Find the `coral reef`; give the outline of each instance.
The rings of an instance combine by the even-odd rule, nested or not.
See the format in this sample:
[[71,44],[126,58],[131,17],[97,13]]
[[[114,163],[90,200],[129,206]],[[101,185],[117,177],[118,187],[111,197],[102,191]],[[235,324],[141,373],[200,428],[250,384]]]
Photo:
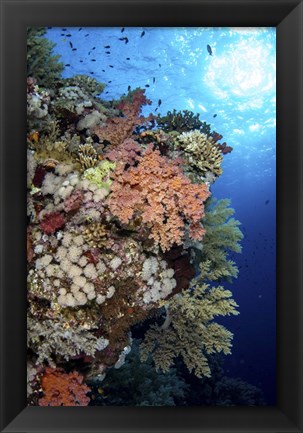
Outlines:
[[[230,152],[231,147],[219,143],[222,137],[191,112],[174,110],[163,117],[142,116],[142,107],[151,104],[143,89],[137,88],[115,101],[102,101],[103,84],[88,76],[80,75],[64,79],[60,77],[62,67],[52,53],[52,44],[44,39],[45,28],[28,29],[27,130],[27,204],[28,315],[27,326],[28,348],[28,404],[46,406],[66,406],[120,404],[142,405],[185,405],[187,386],[171,366],[181,363],[196,376],[205,378],[211,375],[209,356],[215,353],[230,354],[233,333],[214,321],[215,317],[238,313],[230,291],[211,285],[215,281],[223,282],[237,276],[237,266],[227,257],[230,251],[239,252],[242,235],[228,201],[212,202],[210,187],[221,173],[222,155]],[[135,327],[144,329],[145,336],[140,347],[143,364],[139,364],[138,343],[132,339]],[[126,388],[119,396],[115,390],[117,383]],[[226,404],[234,401],[226,392]]]

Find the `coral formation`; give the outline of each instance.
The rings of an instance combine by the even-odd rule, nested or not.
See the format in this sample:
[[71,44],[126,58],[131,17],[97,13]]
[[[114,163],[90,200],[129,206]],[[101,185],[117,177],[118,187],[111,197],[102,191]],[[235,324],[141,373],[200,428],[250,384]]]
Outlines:
[[[28,48],[27,109],[28,114],[27,151],[27,204],[28,316],[27,325],[28,347],[28,402],[33,405],[50,406],[75,406],[93,404],[106,404],[103,397],[96,398],[96,385],[112,393],[117,379],[135,393],[130,405],[183,405],[187,387],[171,366],[181,362],[198,377],[210,377],[209,356],[214,353],[230,354],[233,333],[214,321],[215,317],[238,313],[231,292],[209,284],[237,276],[237,266],[227,257],[230,251],[239,252],[242,235],[228,201],[210,201],[210,186],[222,172],[222,157],[232,149],[224,143],[219,143],[222,137],[191,112],[174,110],[165,116],[142,116],[142,107],[151,104],[143,89],[138,88],[121,97],[118,101],[102,101],[103,84],[85,74],[61,79],[62,66],[52,54],[53,45],[44,39],[45,28],[28,29]],[[134,327],[143,327],[145,336],[141,344],[141,357],[146,363],[138,367],[137,342],[133,341]],[[106,399],[118,405],[128,400],[124,394]],[[127,380],[130,374],[134,379],[131,385]],[[86,384],[89,380],[92,391]]]
[[90,389],[87,385],[83,383],[83,377],[77,372],[65,373],[59,369],[46,368],[46,369],[41,379],[41,385],[44,396],[39,401],[39,406],[87,406],[90,400],[87,394],[90,390]]
[[184,156],[189,166],[194,169],[195,173],[199,175],[204,180],[209,172],[216,177],[220,176],[222,173],[221,165],[223,160],[221,153],[215,144],[212,138],[197,130],[185,132],[178,136],[177,144],[184,152]]
[[177,164],[160,155],[159,151],[153,149],[149,146],[139,160],[138,165],[125,170],[123,166],[117,167],[108,202],[109,208],[113,215],[117,216],[123,224],[127,224],[133,219],[139,218],[150,230],[149,238],[153,239],[165,252],[175,244],[181,244],[185,229],[185,223],[187,223],[190,237],[194,239],[201,239],[204,233],[200,222],[203,217],[203,203],[210,194],[205,184],[197,185],[191,183],[183,174]]

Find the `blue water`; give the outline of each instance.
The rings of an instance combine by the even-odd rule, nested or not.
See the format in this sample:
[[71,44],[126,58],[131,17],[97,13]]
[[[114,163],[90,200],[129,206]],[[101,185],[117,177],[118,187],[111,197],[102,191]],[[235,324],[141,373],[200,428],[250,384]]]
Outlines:
[[[234,333],[233,355],[226,357],[224,365],[225,374],[242,379],[261,388],[269,405],[275,404],[276,398],[275,378],[276,316],[276,247],[275,226],[276,216],[276,89],[275,85],[276,67],[276,28],[125,28],[122,34],[121,28],[50,28],[46,36],[56,44],[55,52],[61,55],[66,66],[63,76],[68,77],[78,74],[89,74],[107,85],[101,97],[107,101],[127,93],[128,86],[146,88],[146,94],[154,103],[144,108],[144,114],[155,111],[160,98],[162,102],[157,112],[163,115],[169,110],[182,110],[187,109],[200,114],[200,119],[211,124],[212,128],[223,135],[223,140],[233,147],[233,152],[224,157],[223,174],[212,187],[212,194],[218,198],[230,198],[236,211],[235,217],[241,221],[245,236],[242,242],[243,252],[233,257],[240,268],[239,277],[229,287],[240,307],[240,315],[223,321]],[[207,52],[207,43],[212,48],[212,56]],[[118,39],[123,37],[128,38],[128,42]]]

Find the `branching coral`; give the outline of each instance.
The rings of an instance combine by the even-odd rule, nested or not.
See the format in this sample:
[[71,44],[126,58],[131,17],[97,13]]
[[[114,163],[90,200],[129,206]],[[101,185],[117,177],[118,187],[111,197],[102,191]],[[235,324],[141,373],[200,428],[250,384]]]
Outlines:
[[184,155],[190,167],[200,176],[204,178],[207,174],[209,172],[216,176],[220,176],[222,172],[221,164],[223,159],[220,151],[215,144],[212,138],[196,130],[195,131],[185,132],[178,136],[176,143],[184,152]]
[[137,167],[131,167],[125,172],[123,166],[117,167],[108,202],[111,213],[117,216],[123,224],[127,224],[134,218],[140,217],[143,223],[150,228],[150,238],[160,245],[163,251],[168,250],[174,244],[181,244],[185,229],[185,223],[189,225],[190,236],[194,239],[201,239],[204,233],[200,221],[203,216],[203,203],[210,194],[205,184],[198,185],[192,184],[183,174],[177,164],[160,155],[159,151],[153,149],[150,145],[140,159]]
[[194,130],[201,130],[202,133],[209,134],[210,132],[210,125],[206,124],[206,122],[202,122],[199,118],[200,114],[195,114],[189,110],[178,111],[174,109],[172,112],[168,111],[166,115],[162,116],[158,115],[157,120],[158,126],[166,132],[177,131],[180,133],[187,131]]
[[220,279],[225,279],[230,280],[237,277],[238,270],[234,261],[227,259],[230,251],[241,253],[241,247],[240,242],[243,238],[243,234],[239,228],[240,222],[231,217],[234,213],[234,209],[230,207],[230,201],[226,199],[218,201],[214,199],[211,199],[206,202],[205,211],[205,215],[203,219],[203,223],[207,234],[203,237],[203,248],[201,254],[198,255],[198,260],[200,263],[200,269],[204,279],[212,281]]
[[159,369],[167,373],[175,358],[181,355],[189,371],[193,371],[198,377],[210,375],[210,370],[205,353],[209,354],[221,351],[225,354],[231,354],[231,347],[232,333],[223,326],[212,321],[217,316],[224,316],[238,313],[236,309],[237,304],[231,297],[231,292],[220,287],[211,287],[206,284],[198,284],[171,299],[168,304],[168,316],[162,327],[154,324],[146,333],[145,338],[141,344],[141,359],[145,362],[150,352],[158,370]]
[[58,55],[53,55],[52,51],[55,45],[43,36],[46,34],[46,28],[42,27],[27,27],[27,76],[35,77],[38,81],[38,84],[43,87],[50,88],[54,87],[54,83],[58,81],[64,68],[63,63],[59,62],[60,56]]
[[83,376],[78,373],[79,372],[74,371],[70,373],[66,373],[60,369],[47,368],[41,379],[41,386],[44,396],[39,401],[39,406],[87,406],[90,400],[86,393],[91,391],[89,387],[83,383]]
[[136,126],[146,125],[153,120],[153,115],[149,115],[146,119],[143,115],[139,116],[142,106],[151,103],[146,98],[144,94],[145,90],[139,88],[132,92],[132,94],[127,98],[122,99],[118,105],[118,108],[123,112],[123,117],[114,117],[107,119],[105,127],[96,126],[92,131],[103,141],[108,141],[112,146],[117,146],[127,139],[131,137]]

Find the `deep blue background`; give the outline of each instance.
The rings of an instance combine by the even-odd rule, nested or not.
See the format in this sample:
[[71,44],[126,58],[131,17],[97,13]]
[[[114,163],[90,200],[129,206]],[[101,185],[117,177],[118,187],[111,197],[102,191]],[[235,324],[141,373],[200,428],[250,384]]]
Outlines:
[[[77,74],[88,74],[107,84],[102,99],[119,98],[128,88],[145,87],[147,96],[153,101],[152,105],[145,108],[144,113],[154,112],[161,98],[161,104],[157,112],[164,115],[169,110],[192,110],[224,136],[223,140],[233,147],[233,152],[225,156],[223,166],[224,173],[212,187],[212,194],[218,198],[230,198],[236,211],[235,216],[242,224],[241,228],[245,236],[242,243],[243,251],[233,257],[240,269],[239,277],[230,285],[225,284],[233,293],[239,305],[240,315],[225,319],[224,323],[234,334],[233,354],[225,358],[224,370],[227,375],[241,378],[261,388],[264,392],[267,404],[274,405],[276,400],[276,361],[275,357],[276,337],[276,146],[276,89],[275,85],[276,65],[276,28],[126,28],[122,33],[121,28],[53,28],[48,30],[47,37],[56,43],[55,52],[60,54],[66,66],[63,76],[67,77]],[[207,51],[207,43],[212,47],[212,56]],[[128,44],[118,39],[128,37]]]

